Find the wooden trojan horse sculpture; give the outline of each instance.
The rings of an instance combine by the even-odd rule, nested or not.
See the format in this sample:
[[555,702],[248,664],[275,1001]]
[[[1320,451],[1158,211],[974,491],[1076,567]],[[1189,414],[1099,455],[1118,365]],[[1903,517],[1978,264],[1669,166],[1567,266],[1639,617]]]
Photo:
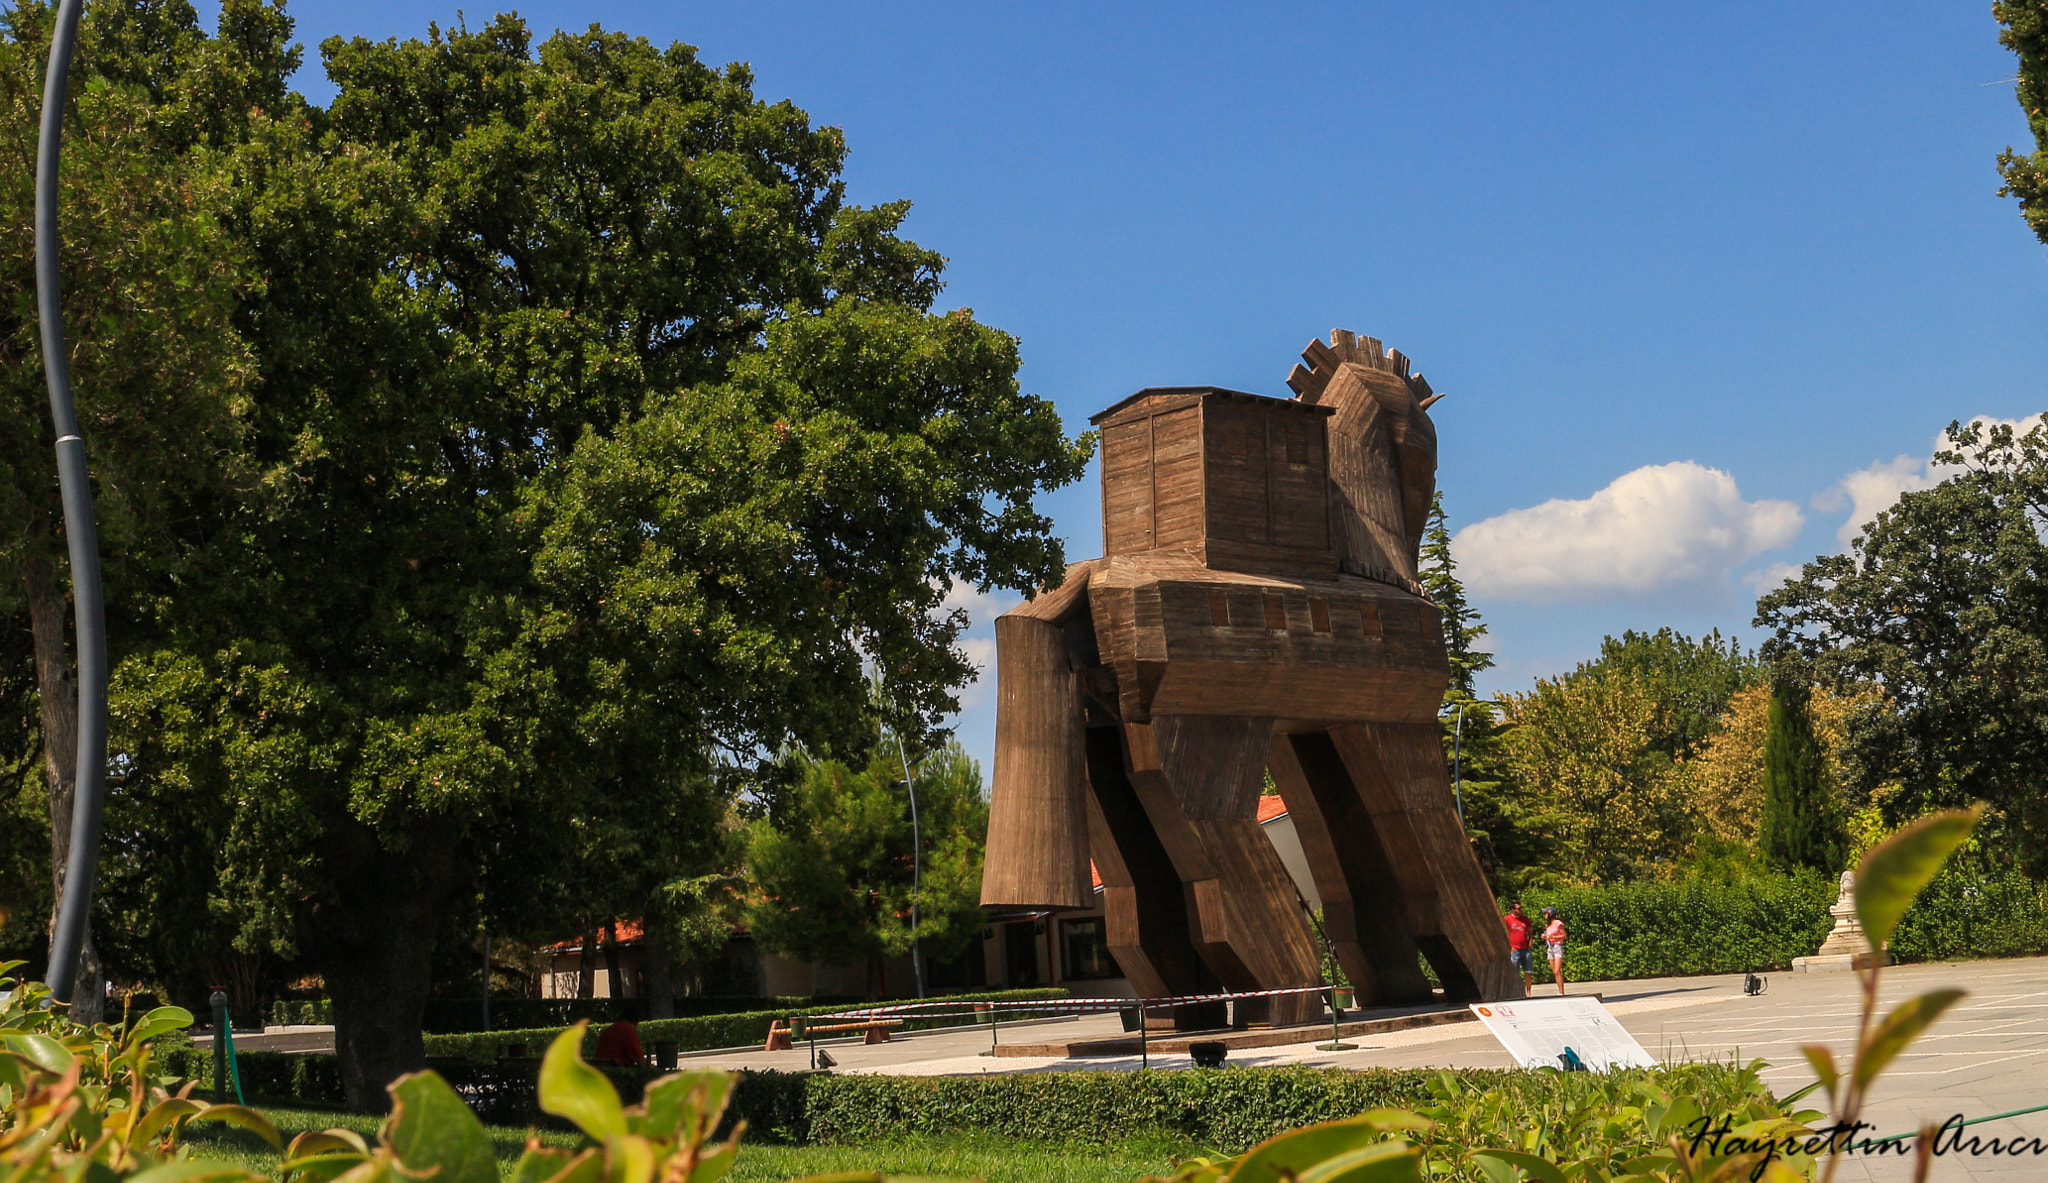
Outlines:
[[[1523,996],[1491,895],[1455,811],[1435,718],[1449,675],[1437,611],[1416,580],[1419,546],[1433,494],[1436,446],[1429,387],[1398,352],[1342,330],[1310,345],[1288,379],[1291,401],[1205,387],[1147,388],[1100,413],[1105,557],[1069,566],[1064,582],[998,619],[998,723],[983,906],[1079,910],[1094,905],[1090,857],[1102,879],[1110,949],[1140,997],[1319,985],[1319,952],[1289,875],[1255,819],[1264,772],[1269,770],[1295,822],[1324,910],[1324,930],[1362,1005],[1414,1003],[1432,997],[1418,951],[1455,1001],[1486,1001]],[[1281,1025],[1314,1019],[1322,1000],[1308,993],[1240,1007],[1239,1019]],[[1172,1016],[1181,1029],[1218,1025],[1219,1008],[1191,1006]]]

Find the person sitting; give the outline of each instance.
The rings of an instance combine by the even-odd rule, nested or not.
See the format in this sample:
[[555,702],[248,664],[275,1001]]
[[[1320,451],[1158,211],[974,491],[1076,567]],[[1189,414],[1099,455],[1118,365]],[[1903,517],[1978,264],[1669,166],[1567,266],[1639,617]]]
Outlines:
[[599,1062],[606,1062],[625,1067],[645,1067],[645,1056],[637,1028],[639,1009],[637,1002],[627,1001],[621,1008],[621,1017],[603,1030],[598,1038],[593,1059]]

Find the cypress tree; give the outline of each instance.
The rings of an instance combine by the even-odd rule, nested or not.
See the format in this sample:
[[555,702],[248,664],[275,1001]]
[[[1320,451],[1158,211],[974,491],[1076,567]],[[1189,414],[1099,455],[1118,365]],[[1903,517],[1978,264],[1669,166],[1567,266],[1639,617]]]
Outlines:
[[1770,864],[1787,869],[1804,866],[1831,874],[1838,873],[1846,860],[1847,834],[1826,778],[1823,754],[1809,707],[1809,689],[1803,682],[1785,681],[1773,687],[1768,709],[1764,762],[1764,796],[1758,833],[1763,855]]
[[1445,700],[1470,700],[1475,697],[1474,675],[1493,666],[1493,653],[1477,650],[1474,642],[1489,631],[1477,611],[1469,604],[1451,552],[1451,538],[1442,504],[1442,493],[1434,494],[1421,549],[1419,580],[1441,611],[1441,623],[1452,674]]

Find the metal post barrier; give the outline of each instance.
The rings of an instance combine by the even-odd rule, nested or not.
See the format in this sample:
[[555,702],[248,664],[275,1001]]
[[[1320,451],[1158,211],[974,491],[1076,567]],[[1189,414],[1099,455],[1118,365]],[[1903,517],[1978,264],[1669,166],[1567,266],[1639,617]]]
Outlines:
[[1145,1000],[1140,999],[1138,1008],[1141,1049],[1141,1068],[1149,1068],[1149,1049],[1147,1011]]
[[228,1026],[230,1021],[228,1009],[229,997],[224,991],[215,990],[210,997],[213,1020],[213,1101],[217,1104],[226,1104]]

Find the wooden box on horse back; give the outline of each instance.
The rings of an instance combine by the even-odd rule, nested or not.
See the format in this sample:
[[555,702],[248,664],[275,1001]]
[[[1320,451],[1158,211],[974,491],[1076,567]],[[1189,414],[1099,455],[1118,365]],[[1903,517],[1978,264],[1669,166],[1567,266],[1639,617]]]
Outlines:
[[1328,421],[1334,408],[1208,387],[1145,389],[1091,418],[1101,436],[1105,556],[1179,553],[1218,570],[1276,568],[1310,574],[1336,570],[1330,517]]

